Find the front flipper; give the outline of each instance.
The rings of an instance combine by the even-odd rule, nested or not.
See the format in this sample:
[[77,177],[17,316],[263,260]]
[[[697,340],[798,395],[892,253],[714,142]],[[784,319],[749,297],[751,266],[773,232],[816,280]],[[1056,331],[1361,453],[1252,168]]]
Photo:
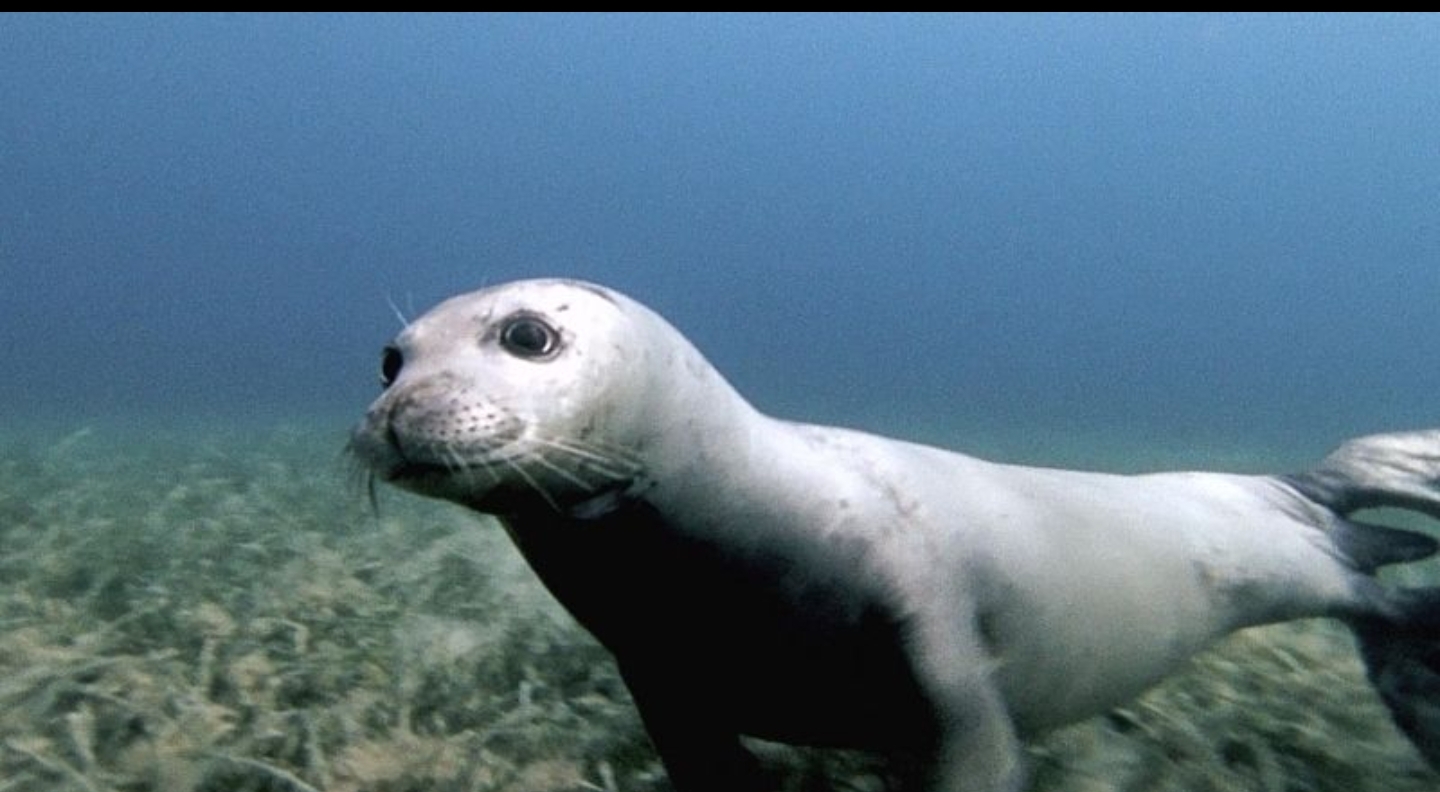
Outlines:
[[928,792],[1019,792],[1026,786],[1027,776],[1020,744],[1008,715],[996,694],[981,691],[979,696],[968,690],[964,695],[954,696],[954,703],[939,703],[940,708],[954,711],[937,713],[941,721],[939,734],[927,757],[927,766],[920,774],[919,788]]
[[1027,770],[1013,720],[990,672],[994,661],[975,629],[966,626],[967,620],[960,614],[948,611],[938,614],[918,614],[911,624],[907,647],[916,676],[931,706],[934,735],[920,767],[916,768],[915,783],[923,792],[1020,792],[1027,784]]

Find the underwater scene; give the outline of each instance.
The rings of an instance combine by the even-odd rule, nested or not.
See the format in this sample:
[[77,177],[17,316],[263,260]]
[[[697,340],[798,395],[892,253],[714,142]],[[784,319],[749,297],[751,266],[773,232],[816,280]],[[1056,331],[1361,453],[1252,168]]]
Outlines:
[[[758,410],[783,419],[848,427],[1009,463],[1123,473],[1177,470],[1283,473],[1307,470],[1349,437],[1440,426],[1440,18],[1428,15],[1168,14],[14,14],[0,19],[0,338],[7,353],[0,426],[0,792],[550,792],[662,792],[673,788],[611,654],[554,599],[495,518],[393,488],[358,465],[351,438],[398,365],[386,345],[434,305],[454,295],[527,277],[577,278],[616,288],[663,314]],[[1132,702],[1025,742],[1034,792],[1412,792],[1440,789],[1440,777],[1395,723],[1344,623],[1306,619],[1238,631]],[[750,742],[788,791],[895,791],[902,771],[867,753]],[[1429,560],[1384,570],[1386,586],[1437,586],[1440,569]],[[1440,538],[1433,519],[1382,508],[1366,519]]]

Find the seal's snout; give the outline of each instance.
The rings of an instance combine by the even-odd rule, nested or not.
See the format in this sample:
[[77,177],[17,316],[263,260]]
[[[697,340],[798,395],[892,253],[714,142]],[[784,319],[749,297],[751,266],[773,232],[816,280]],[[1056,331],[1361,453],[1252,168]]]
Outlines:
[[519,440],[524,433],[524,422],[471,379],[452,372],[444,371],[392,380],[383,394],[374,402],[352,434],[351,447],[355,455],[381,480],[411,488],[415,480],[441,479],[490,464],[498,451]]
[[356,460],[373,474],[386,481],[392,480],[395,470],[404,465],[404,455],[390,420],[389,401],[382,400],[371,407],[359,423],[352,429],[347,449]]
[[407,435],[397,418],[404,413],[397,411],[405,402],[383,398],[373,406],[352,432],[348,447],[351,456],[374,479],[409,490],[425,493],[452,474],[457,468],[460,456],[428,441],[421,441]]
[[395,397],[395,386],[405,362],[404,354],[396,343],[384,345],[381,354],[379,380],[383,393],[371,405],[362,419],[352,430],[346,448],[351,457],[372,475],[386,481],[394,481],[398,472],[406,463],[404,451],[393,424],[393,411],[398,402]]
[[349,447],[353,455],[379,479],[392,483],[403,476],[403,472],[413,465],[413,451],[420,442],[415,438],[416,408],[426,400],[425,392],[415,393],[415,383],[396,384],[400,365],[397,350],[394,358],[387,353],[394,348],[388,346],[382,383],[386,391],[370,406],[363,418],[352,431]]

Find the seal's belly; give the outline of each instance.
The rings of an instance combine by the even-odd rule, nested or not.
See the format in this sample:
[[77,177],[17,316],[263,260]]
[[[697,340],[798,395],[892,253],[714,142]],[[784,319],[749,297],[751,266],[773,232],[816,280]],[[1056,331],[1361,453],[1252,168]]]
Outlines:
[[1149,688],[1243,622],[1245,610],[1255,611],[1271,588],[1291,593],[1300,588],[1270,546],[1288,535],[1274,513],[1234,479],[1182,475],[1141,478],[1010,468],[1010,476],[1024,497],[1006,502],[1005,518],[995,517],[985,539],[1005,595],[988,604],[998,682],[1021,730],[1031,733],[1103,712]]
[[1119,577],[1089,587],[1057,585],[1043,601],[1019,597],[1007,604],[1009,622],[997,628],[995,678],[1022,734],[1034,733],[1098,714],[1134,697],[1170,674],[1226,632],[1202,605],[1204,598],[1175,592],[1188,586],[1184,570],[1176,570],[1174,590],[1154,591]]

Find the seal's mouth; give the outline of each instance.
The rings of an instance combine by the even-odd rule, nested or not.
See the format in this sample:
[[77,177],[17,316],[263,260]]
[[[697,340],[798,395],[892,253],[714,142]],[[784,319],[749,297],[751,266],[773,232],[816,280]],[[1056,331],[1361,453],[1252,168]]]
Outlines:
[[346,445],[346,454],[352,461],[356,473],[364,477],[373,499],[374,486],[377,481],[420,494],[430,494],[441,488],[454,471],[452,467],[440,463],[409,458],[388,427],[379,432],[374,421],[366,421],[356,428]]
[[353,453],[355,460],[366,481],[367,490],[373,504],[376,499],[376,487],[382,484],[421,496],[459,503],[485,513],[495,513],[493,508],[481,508],[504,483],[492,473],[484,474],[481,469],[405,459],[392,449],[384,460],[378,460],[363,453]]
[[362,452],[359,456],[362,462],[376,479],[390,485],[419,494],[435,497],[449,497],[457,479],[463,479],[466,486],[474,489],[477,485],[474,474],[484,469],[483,465],[465,465],[457,461],[440,461],[421,458],[417,459],[405,453],[403,447],[393,442],[386,444],[382,456],[368,456]]
[[377,481],[422,496],[455,502],[484,513],[495,514],[541,509],[585,518],[613,511],[635,491],[643,468],[633,451],[578,441],[527,436],[487,436],[483,445],[474,438],[456,438],[441,432],[408,437],[385,410],[372,410],[353,432],[346,449],[373,496]]

